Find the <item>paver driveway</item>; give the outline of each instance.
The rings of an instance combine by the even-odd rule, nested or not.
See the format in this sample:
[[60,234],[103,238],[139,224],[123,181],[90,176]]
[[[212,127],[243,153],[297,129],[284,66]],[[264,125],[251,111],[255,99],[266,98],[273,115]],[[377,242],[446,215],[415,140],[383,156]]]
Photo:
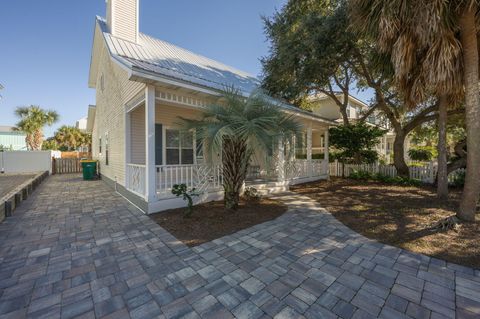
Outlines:
[[82,182],[78,176],[64,175],[51,177],[39,187],[31,198],[24,202],[16,214],[0,226],[0,318],[71,318],[79,316],[83,318],[180,318],[227,318],[231,317],[246,318],[274,317],[279,318],[373,318],[480,318],[480,272],[370,241],[346,228],[309,199],[295,195],[290,198],[291,210],[280,218],[191,249],[181,243],[101,182]]

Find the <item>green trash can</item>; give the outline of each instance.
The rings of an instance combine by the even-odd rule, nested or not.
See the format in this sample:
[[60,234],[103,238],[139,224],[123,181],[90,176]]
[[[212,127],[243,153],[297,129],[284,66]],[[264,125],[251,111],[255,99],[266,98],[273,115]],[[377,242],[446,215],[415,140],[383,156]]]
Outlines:
[[81,162],[83,174],[83,179],[86,180],[93,180],[96,174],[96,170],[97,162],[93,160],[82,160]]

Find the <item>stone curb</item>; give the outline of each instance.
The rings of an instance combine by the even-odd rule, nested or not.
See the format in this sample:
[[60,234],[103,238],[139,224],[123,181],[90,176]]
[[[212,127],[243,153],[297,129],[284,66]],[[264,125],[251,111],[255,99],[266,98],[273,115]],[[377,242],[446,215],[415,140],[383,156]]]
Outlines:
[[36,175],[36,176],[23,183],[19,186],[0,199],[0,223],[8,217],[12,216],[13,213],[21,203],[22,201],[26,200],[41,183],[45,178],[49,176],[49,172],[45,171]]

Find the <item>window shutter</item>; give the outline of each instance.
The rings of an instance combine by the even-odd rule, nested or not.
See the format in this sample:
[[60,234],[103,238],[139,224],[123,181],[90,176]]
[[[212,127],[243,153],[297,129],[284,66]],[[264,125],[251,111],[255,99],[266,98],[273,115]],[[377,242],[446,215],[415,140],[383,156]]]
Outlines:
[[163,152],[162,148],[163,136],[163,129],[162,124],[155,124],[155,164],[158,165],[163,165]]

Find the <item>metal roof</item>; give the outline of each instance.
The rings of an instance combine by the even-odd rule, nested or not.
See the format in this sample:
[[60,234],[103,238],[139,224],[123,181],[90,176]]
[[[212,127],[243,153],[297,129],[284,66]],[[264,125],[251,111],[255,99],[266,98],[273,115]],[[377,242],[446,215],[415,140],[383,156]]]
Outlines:
[[111,35],[108,31],[104,18],[97,18],[111,54],[127,65],[135,67],[151,72],[205,86],[216,89],[222,89],[226,86],[232,86],[240,90],[245,93],[249,93],[259,87],[260,81],[255,77],[247,73],[179,47],[169,43],[144,34],[140,32],[137,44]]
[[[118,61],[131,69],[139,69],[146,72],[182,81],[216,90],[222,90],[229,86],[241,91],[244,95],[248,95],[259,88],[261,83],[257,78],[249,74],[219,62],[197,54],[169,43],[144,34],[140,33],[138,39],[138,44],[113,36],[108,30],[105,19],[97,16],[97,21],[102,32],[111,55]],[[334,124],[334,122],[309,112],[300,109],[281,101],[276,101],[282,107],[291,111]]]

